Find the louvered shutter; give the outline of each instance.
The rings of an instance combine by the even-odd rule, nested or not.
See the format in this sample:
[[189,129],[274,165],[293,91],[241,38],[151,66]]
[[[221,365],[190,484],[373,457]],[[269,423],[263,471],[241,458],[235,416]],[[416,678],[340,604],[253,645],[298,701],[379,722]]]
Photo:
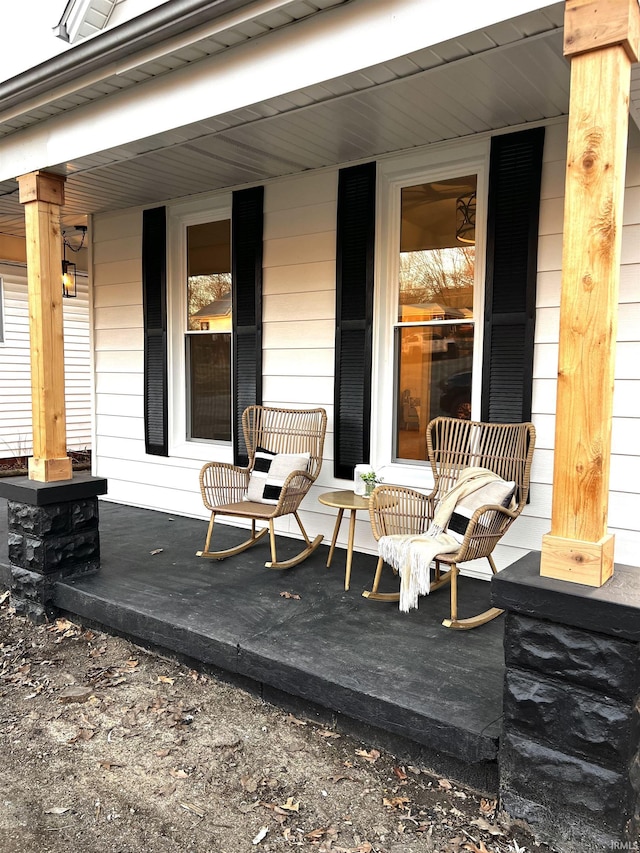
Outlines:
[[369,461],[370,445],[372,330],[373,303],[376,163],[369,163],[341,170],[339,175],[337,221],[336,316],[334,426],[334,474],[336,478],[352,479],[355,464]]
[[247,451],[242,430],[242,414],[246,407],[262,403],[262,268],[263,246],[263,210],[264,188],[260,186],[239,191],[233,193],[232,218],[233,365],[233,434],[234,460],[236,464],[247,465]]
[[142,274],[144,341],[144,403],[145,449],[148,454],[168,456],[167,361],[167,312],[166,289],[166,216],[164,206],[143,211],[142,248]]
[[487,232],[486,289],[485,304],[482,419],[491,422],[518,422],[530,420],[532,389],[539,212],[544,128],[493,137],[491,148]]

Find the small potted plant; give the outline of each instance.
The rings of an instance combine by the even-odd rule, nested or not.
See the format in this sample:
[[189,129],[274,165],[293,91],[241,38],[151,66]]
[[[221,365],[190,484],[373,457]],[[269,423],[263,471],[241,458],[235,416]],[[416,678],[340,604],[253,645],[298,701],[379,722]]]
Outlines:
[[378,477],[375,471],[370,470],[359,475],[365,484],[365,491],[364,496],[369,497],[377,485],[383,482],[382,478]]

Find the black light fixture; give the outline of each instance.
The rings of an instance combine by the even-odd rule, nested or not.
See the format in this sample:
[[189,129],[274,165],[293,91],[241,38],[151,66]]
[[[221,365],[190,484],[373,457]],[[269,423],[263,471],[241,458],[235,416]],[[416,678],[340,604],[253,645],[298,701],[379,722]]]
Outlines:
[[62,296],[68,298],[75,298],[77,295],[76,268],[76,264],[73,262],[66,259],[66,242],[63,247],[65,256],[62,261]]
[[476,206],[476,192],[474,191],[468,194],[458,197],[456,201],[456,238],[458,242],[469,244],[475,244]]
[[82,236],[79,244],[76,248],[67,240],[67,232],[62,231],[63,241],[62,280],[62,295],[66,298],[75,298],[77,295],[77,267],[75,262],[66,259],[66,253],[67,248],[74,252],[79,252],[84,245],[87,229],[84,224],[79,226],[74,226],[74,230],[81,232]]

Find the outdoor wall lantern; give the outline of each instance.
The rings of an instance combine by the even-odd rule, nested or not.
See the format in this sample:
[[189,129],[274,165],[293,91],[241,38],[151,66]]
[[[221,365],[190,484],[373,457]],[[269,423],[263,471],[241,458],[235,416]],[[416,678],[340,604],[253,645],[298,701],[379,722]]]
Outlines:
[[[77,297],[76,280],[76,264],[65,257],[62,261],[62,281],[63,297],[72,298]],[[65,246],[65,255],[66,253],[66,244]]]
[[79,252],[84,244],[87,230],[87,226],[82,225],[80,226],[74,226],[73,230],[81,232],[81,238],[79,244],[75,247],[67,238],[67,232],[62,231],[63,241],[62,280],[62,291],[63,297],[70,298],[75,298],[77,295],[77,267],[75,262],[66,259],[67,248],[74,252]]
[[469,194],[461,196],[456,200],[456,238],[458,242],[469,244],[475,244],[476,204],[476,193],[473,192]]

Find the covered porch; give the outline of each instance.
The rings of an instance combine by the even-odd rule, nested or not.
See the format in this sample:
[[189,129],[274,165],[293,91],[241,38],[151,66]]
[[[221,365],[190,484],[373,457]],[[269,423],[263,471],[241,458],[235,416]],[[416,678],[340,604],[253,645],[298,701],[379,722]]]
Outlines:
[[[344,590],[345,551],[337,548],[330,569],[326,567],[328,546],[324,544],[302,564],[284,573],[264,568],[270,552],[266,540],[245,553],[221,562],[196,557],[206,532],[206,522],[100,500],[100,573],[56,583],[53,604],[75,621],[124,634],[136,642],[197,661],[260,692],[264,699],[295,708],[298,713],[315,715],[345,731],[359,732],[373,742],[483,790],[496,792],[498,741],[501,725],[504,666],[502,617],[472,633],[447,631],[440,623],[449,613],[449,592],[445,588],[422,600],[419,609],[403,615],[394,604],[369,601],[360,595],[371,583],[377,559],[370,555],[355,553],[349,592]],[[490,584],[467,577],[460,590],[460,610],[479,611],[489,606]],[[9,586],[6,500],[0,500],[0,578]],[[238,528],[220,526],[217,534],[229,548],[243,537]],[[279,550],[294,552],[299,543],[280,537]],[[389,590],[395,584],[390,571],[386,579]]]

